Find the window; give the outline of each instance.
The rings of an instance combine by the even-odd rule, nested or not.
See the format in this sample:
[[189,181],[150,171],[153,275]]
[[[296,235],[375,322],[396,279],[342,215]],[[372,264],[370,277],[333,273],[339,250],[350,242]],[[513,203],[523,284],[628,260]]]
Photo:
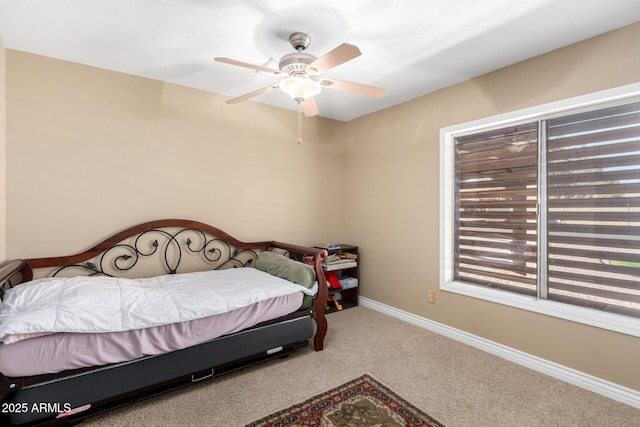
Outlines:
[[599,99],[611,92],[575,99],[478,122],[442,129],[441,136],[443,168],[442,185],[441,288],[640,336],[640,100],[635,93],[605,103]]

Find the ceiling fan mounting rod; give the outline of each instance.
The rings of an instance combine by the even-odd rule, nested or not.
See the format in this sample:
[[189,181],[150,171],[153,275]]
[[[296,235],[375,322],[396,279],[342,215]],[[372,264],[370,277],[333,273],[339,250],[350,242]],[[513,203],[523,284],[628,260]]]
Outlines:
[[289,39],[290,43],[294,49],[300,52],[306,49],[310,45],[311,39],[309,35],[305,33],[300,32],[292,33]]

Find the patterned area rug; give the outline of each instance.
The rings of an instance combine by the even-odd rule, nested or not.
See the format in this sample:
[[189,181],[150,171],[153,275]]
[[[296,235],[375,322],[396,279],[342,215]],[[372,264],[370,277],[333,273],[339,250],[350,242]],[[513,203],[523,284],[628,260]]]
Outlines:
[[443,425],[402,398],[367,374],[343,385],[308,400],[249,424],[245,427],[296,427],[300,426],[345,427],[363,427],[367,426],[394,427],[422,426],[431,427],[444,427]]

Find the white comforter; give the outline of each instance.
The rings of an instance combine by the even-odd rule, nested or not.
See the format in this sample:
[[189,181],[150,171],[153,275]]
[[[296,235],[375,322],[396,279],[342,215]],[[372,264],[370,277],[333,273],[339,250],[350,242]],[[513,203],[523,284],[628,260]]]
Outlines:
[[253,304],[260,301],[297,292],[313,294],[312,290],[253,268],[235,268],[226,270],[168,275],[142,279],[132,279],[101,277],[45,278],[23,284],[7,292],[0,314],[0,339],[6,344],[26,337],[61,332],[100,333],[139,329],[186,321],[222,313]]

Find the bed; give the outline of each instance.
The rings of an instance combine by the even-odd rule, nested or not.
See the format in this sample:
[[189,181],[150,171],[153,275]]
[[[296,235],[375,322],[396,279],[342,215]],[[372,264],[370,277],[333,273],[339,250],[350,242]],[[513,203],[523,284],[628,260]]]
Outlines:
[[213,226],[193,220],[170,219],[149,222],[126,229],[83,252],[68,256],[11,260],[0,267],[0,294],[3,304],[0,308],[0,425],[63,424],[208,379],[253,364],[288,355],[312,341],[315,351],[322,351],[327,328],[325,313],[327,289],[321,263],[328,253],[324,250],[274,241],[242,242]]

